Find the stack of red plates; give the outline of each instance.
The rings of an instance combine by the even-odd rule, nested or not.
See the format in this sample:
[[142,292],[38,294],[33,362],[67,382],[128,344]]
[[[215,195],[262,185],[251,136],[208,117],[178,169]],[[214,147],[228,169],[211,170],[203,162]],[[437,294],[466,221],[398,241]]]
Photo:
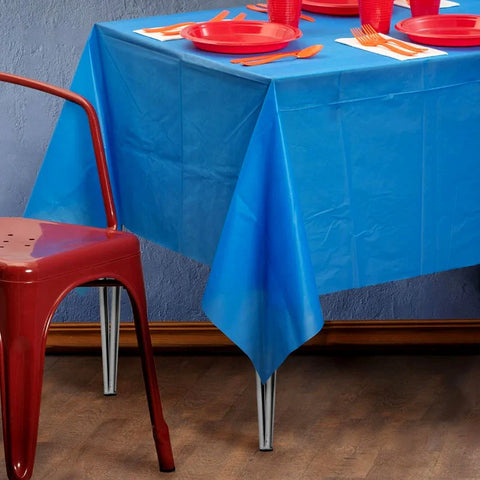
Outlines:
[[221,22],[208,22],[192,25],[181,30],[180,34],[185,38],[191,40],[197,48],[204,50],[222,53],[240,54],[249,53],[258,53],[278,50],[287,46],[289,42],[301,37],[302,32],[298,29],[288,25],[261,21],[223,21]]
[[439,46],[452,46],[456,47],[480,45],[480,16],[467,14],[444,14],[440,15],[433,15],[413,17],[403,20],[396,24],[395,28],[401,32],[407,34],[411,40],[423,44]]

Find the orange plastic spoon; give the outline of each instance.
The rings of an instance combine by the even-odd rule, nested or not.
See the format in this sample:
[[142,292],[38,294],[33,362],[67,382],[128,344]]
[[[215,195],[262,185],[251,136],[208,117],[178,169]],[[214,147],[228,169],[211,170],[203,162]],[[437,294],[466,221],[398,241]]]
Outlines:
[[323,49],[323,45],[312,45],[297,52],[292,52],[277,54],[272,55],[264,59],[247,61],[242,62],[242,65],[247,66],[253,66],[265,64],[272,62],[276,60],[292,56],[299,59],[303,59],[311,57],[315,55]]
[[[249,57],[245,57],[232,59],[229,61],[234,64],[240,64],[246,62],[270,58],[270,57],[279,55],[281,54],[276,54],[268,53],[270,54],[261,55],[257,55]],[[300,52],[302,50],[297,50],[288,52],[290,54],[296,54]]]

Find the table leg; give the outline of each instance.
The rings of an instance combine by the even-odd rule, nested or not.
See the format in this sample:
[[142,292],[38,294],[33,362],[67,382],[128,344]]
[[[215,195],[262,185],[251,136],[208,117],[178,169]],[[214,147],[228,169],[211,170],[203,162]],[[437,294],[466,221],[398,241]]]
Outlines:
[[[102,346],[103,374],[104,386],[104,395],[115,395],[117,388],[117,373],[118,357],[120,317],[120,309],[121,287],[99,287],[100,301],[100,315]],[[111,307],[109,310],[108,301],[108,292],[109,288],[111,292]]]
[[275,401],[276,379],[276,370],[264,385],[263,385],[257,372],[256,375],[257,402],[258,416],[259,438],[259,449],[262,451],[273,451],[273,435],[274,419]]

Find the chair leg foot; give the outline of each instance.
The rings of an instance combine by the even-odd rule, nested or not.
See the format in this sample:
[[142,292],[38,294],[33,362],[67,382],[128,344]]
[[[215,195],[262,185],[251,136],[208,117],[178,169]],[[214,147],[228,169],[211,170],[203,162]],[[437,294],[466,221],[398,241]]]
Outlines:
[[155,366],[153,356],[153,351],[146,318],[143,320],[136,316],[135,323],[137,338],[141,355],[143,373],[151,420],[153,428],[153,433],[160,471],[168,472],[175,470],[174,460],[173,455],[168,427],[163,416],[162,406],[158,386]]
[[143,375],[153,431],[154,440],[159,464],[160,471],[168,472],[175,470],[175,466],[168,427],[163,416],[162,405],[159,390],[148,322],[145,293],[143,287],[143,276],[141,276],[141,270],[139,270],[139,280],[136,285],[142,285],[134,291],[129,290],[133,313],[137,340],[141,359]]
[[37,441],[44,362],[44,336],[41,328],[33,322],[24,323],[22,319],[9,317],[8,326],[2,324],[1,333],[2,344],[0,380],[4,439],[5,459],[8,478],[12,480],[27,480],[32,477]]
[[157,429],[156,433],[154,435],[157,454],[159,461],[159,467],[160,471],[165,472],[174,472],[175,468],[172,450],[171,446],[169,433],[167,424],[163,420],[163,425],[161,429]]

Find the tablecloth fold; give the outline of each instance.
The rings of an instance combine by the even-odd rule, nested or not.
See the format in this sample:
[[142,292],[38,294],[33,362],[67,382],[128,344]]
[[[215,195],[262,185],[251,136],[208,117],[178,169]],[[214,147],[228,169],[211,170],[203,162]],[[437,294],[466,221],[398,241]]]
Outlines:
[[303,223],[291,172],[278,109],[274,81],[268,91],[247,151],[215,256],[203,301],[203,309],[212,322],[243,350],[252,361],[263,382],[267,380],[289,354],[318,332],[323,325],[323,321]]

